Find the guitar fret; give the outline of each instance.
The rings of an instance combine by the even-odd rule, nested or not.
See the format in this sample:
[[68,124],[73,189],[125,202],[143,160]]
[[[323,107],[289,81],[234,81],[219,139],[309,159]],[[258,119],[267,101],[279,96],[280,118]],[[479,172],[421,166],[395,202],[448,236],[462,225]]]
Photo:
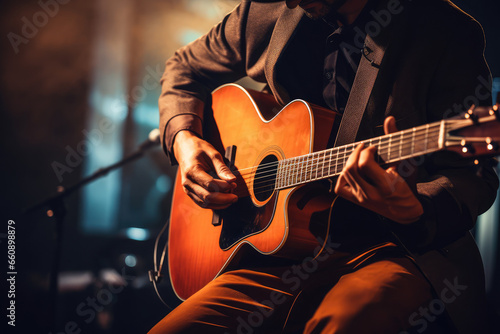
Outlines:
[[303,176],[304,176],[302,182],[303,182],[307,181],[308,177],[307,179],[307,172],[309,163],[311,160],[311,165],[312,163],[312,162],[309,155],[304,158],[305,162],[305,166]]
[[378,139],[378,143],[376,144],[377,148],[377,153],[376,151],[375,159],[377,163],[380,163],[381,147],[381,142],[379,137]]
[[313,167],[315,175],[314,179],[317,179],[318,176],[320,160],[319,156],[321,152],[316,152],[318,153],[314,153],[314,167]]
[[[318,154],[318,158],[320,161],[321,165],[319,179],[322,179],[324,175],[325,157],[325,152],[319,152]],[[323,153],[323,155],[320,154]]]
[[391,150],[392,138],[392,134],[390,134],[389,137],[389,141],[388,145],[389,143],[388,150],[388,159],[386,160],[390,161],[391,159]]
[[300,157],[298,157],[296,161],[295,168],[295,184],[298,184],[299,183],[299,179],[300,163]]
[[302,177],[303,169],[304,157],[300,157],[298,161],[298,172],[297,170],[298,178],[298,182],[296,183],[302,183]]
[[415,154],[414,153],[415,142],[415,138],[416,128],[413,128],[412,131],[411,149],[411,155]]
[[426,125],[425,136],[424,151],[427,151],[428,149],[428,138],[429,126],[430,128],[429,124]]
[[342,162],[340,166],[338,167],[340,167],[340,171],[338,172],[342,172],[342,171],[346,164],[346,158],[348,154],[347,145],[344,149],[344,152],[342,156]]
[[309,172],[308,176],[308,180],[312,180],[312,172],[314,168],[314,155],[312,154],[309,155],[310,165],[310,169],[307,171]]
[[314,154],[311,154],[309,155],[310,159],[310,167],[308,171],[309,172],[308,177],[309,180],[312,180],[313,178],[312,174],[314,170]]
[[282,182],[282,186],[285,187],[286,185],[286,179],[288,168],[288,159],[286,159],[283,161],[283,165]]
[[[318,168],[317,167],[317,161],[315,161],[314,164],[313,171],[314,169],[315,175],[316,176],[312,177],[312,181],[313,180],[317,179]],[[316,159],[316,156],[315,158],[316,153],[313,153],[313,160],[317,160]]]
[[320,157],[319,159],[320,152],[316,153],[315,154],[314,161],[314,165],[315,175],[316,175],[315,179],[317,179],[319,171],[320,161]]
[[[302,182],[305,182],[307,179],[307,165],[309,164],[309,160],[310,160],[309,156],[305,156],[307,157],[304,157],[304,161],[302,165],[302,168],[304,168],[304,175],[302,179]],[[305,168],[304,166],[305,164]]]
[[295,176],[295,180],[294,184],[298,184],[300,181],[300,170],[301,172],[300,165],[301,160],[300,162],[301,157],[297,157],[295,167],[295,172],[294,170]]
[[340,149],[336,148],[338,149],[334,149],[336,150],[335,165],[335,170],[334,172],[336,176],[338,174],[339,158]]
[[400,136],[399,149],[399,159],[402,155],[402,150],[403,140],[403,136],[404,132],[401,132]]
[[340,171],[339,171],[340,173],[343,169],[346,163],[347,147],[346,145],[344,148],[344,152],[342,156],[342,164],[338,167],[340,167]]
[[328,176],[331,176],[331,170],[332,154],[332,150],[329,150],[329,157],[328,172]]
[[401,132],[400,141],[399,158],[404,157],[402,156],[406,155],[406,149],[407,149],[405,145],[404,146],[405,141],[405,137],[407,134],[406,130]]
[[[324,151],[321,151],[323,152],[319,152],[318,155],[319,162],[321,163],[321,167],[318,166],[319,170],[320,168],[319,179],[323,179],[325,175],[325,171],[326,153],[328,152]],[[322,155],[321,157],[321,153],[323,153]]]
[[323,154],[322,169],[321,178],[324,178],[325,165],[326,157],[326,151],[324,151]]
[[308,171],[309,172],[308,176],[308,180],[312,180],[312,172],[314,168],[314,156],[315,155],[311,154],[309,156],[310,163],[310,167]]
[[283,165],[282,182],[282,186],[285,187],[286,183],[286,179],[288,168],[288,159],[286,159],[283,161]]
[[303,156],[301,157],[300,166],[300,176],[299,183],[303,183],[307,178],[307,172],[308,156]]
[[321,162],[322,158],[321,157],[321,152],[318,152],[318,158],[317,169],[317,173],[318,179],[321,179],[322,175],[322,170],[323,168]]
[[302,183],[302,179],[303,167],[304,157],[299,157],[298,164],[298,182],[296,183]]
[[338,175],[338,169],[339,159],[340,149],[338,148],[336,148],[335,151],[334,168],[335,166],[334,175]]
[[294,160],[290,159],[288,165],[288,166],[287,183],[289,187],[292,183],[292,177],[293,165],[293,161]]
[[311,158],[311,164],[309,172],[309,180],[312,180],[313,166],[313,161]]
[[287,178],[289,170],[289,160],[287,159],[285,164],[284,165],[284,171],[282,180],[283,186],[283,187],[287,186]]
[[303,166],[304,170],[302,182],[308,181],[307,180],[307,170],[308,164],[310,160],[310,158],[311,157],[308,156],[304,157],[304,161],[303,165],[305,164],[305,167]]

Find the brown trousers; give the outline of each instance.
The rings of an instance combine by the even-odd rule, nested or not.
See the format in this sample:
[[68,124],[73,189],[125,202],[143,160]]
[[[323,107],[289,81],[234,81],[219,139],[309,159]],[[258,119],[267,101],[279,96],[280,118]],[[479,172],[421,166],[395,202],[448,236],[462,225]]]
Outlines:
[[150,331],[151,334],[164,333],[199,333],[203,334],[216,333],[352,333],[356,334],[371,333],[390,334],[404,332],[411,325],[411,319],[432,299],[431,288],[410,258],[394,255],[395,245],[387,243],[371,249],[355,257],[335,256],[312,258],[307,259],[300,263],[289,266],[254,269],[244,269],[227,272],[218,277],[171,312]]

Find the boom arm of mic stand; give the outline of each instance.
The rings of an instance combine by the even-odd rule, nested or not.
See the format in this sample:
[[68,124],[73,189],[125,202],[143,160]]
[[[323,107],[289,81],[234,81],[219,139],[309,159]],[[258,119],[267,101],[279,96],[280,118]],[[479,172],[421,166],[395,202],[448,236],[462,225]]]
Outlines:
[[66,197],[70,194],[87,184],[101,177],[106,175],[113,170],[121,167],[143,156],[146,151],[160,144],[159,131],[157,129],[150,131],[149,139],[142,143],[136,151],[127,156],[122,160],[104,168],[99,169],[89,176],[84,178],[75,184],[66,188],[62,187],[58,187],[58,193],[25,210],[26,213],[30,213],[42,208],[51,204],[58,200]]
[[51,331],[56,333],[56,319],[58,287],[58,277],[60,261],[60,256],[62,249],[62,242],[63,224],[66,213],[66,209],[64,199],[70,194],[87,184],[101,177],[106,175],[111,171],[120,167],[143,156],[146,151],[160,144],[160,134],[158,129],[150,131],[149,139],[142,143],[137,150],[120,161],[107,167],[99,169],[91,175],[83,179],[66,189],[62,186],[58,187],[58,193],[25,210],[25,214],[34,212],[44,207],[50,208],[46,213],[48,217],[54,217],[56,223],[55,230],[55,238],[54,261],[51,270],[51,276],[49,288],[49,295],[51,296],[50,307],[52,317],[50,327]]

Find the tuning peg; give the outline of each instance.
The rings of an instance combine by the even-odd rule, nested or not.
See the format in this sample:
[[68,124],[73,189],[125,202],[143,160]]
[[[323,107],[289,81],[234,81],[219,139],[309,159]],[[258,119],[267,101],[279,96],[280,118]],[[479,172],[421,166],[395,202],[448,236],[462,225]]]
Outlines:
[[463,146],[462,147],[462,152],[465,153],[475,154],[475,149],[472,145],[468,144],[467,144]]
[[494,115],[496,117],[497,121],[500,121],[500,114],[498,105],[499,104],[495,105],[489,110],[489,114],[492,116]]
[[471,145],[468,144],[462,147],[462,152],[465,153],[475,154],[475,148]]
[[478,115],[474,113],[475,105],[472,105],[465,115],[466,120],[467,119],[471,119],[475,125],[479,125],[479,119]]
[[468,153],[473,154],[475,153],[475,149],[471,144],[467,144],[467,143],[465,139],[464,138],[461,142],[462,149],[462,153]]
[[498,151],[499,147],[499,144],[491,139],[492,138],[488,137],[486,138],[487,148],[490,151]]

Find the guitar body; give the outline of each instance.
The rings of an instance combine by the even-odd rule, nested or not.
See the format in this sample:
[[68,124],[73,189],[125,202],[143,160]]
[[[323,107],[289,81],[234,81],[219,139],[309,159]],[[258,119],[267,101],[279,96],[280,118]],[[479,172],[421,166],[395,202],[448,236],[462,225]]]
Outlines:
[[[271,95],[248,91],[237,85],[231,84],[220,87],[212,94],[212,115],[205,115],[205,137],[224,157],[225,147],[236,146],[234,167],[238,172],[237,190],[240,199],[229,208],[216,213],[219,219],[213,220],[214,212],[197,206],[183,191],[179,173],[175,182],[170,221],[168,258],[171,283],[175,292],[180,299],[185,300],[235,263],[243,251],[253,250],[262,254],[290,258],[312,255],[319,245],[318,238],[326,240],[328,232],[328,222],[321,222],[316,226],[311,225],[312,216],[315,222],[329,210],[334,198],[326,188],[315,183],[281,190],[274,190],[275,174],[266,172],[266,168],[284,159],[314,152],[326,148],[336,114],[328,109],[313,106],[301,100],[293,101],[281,110]],[[255,177],[256,173],[267,177]]]
[[[212,110],[205,112],[204,137],[223,155],[229,157],[228,163],[236,177],[238,201],[226,209],[216,212],[198,207],[183,191],[180,176],[175,180],[170,222],[168,255],[170,279],[175,293],[183,301],[226,270],[236,268],[240,256],[267,255],[296,259],[317,255],[329,234],[330,219],[335,198],[319,180],[327,180],[340,174],[350,154],[360,142],[327,149],[329,136],[332,130],[336,114],[328,109],[313,106],[301,100],[295,100],[281,110],[271,95],[246,90],[239,86],[231,84],[218,88],[212,95]],[[364,146],[377,146],[377,160],[382,166],[438,151],[447,150],[458,153],[467,158],[500,155],[500,106],[480,107],[468,111],[464,117],[438,121],[363,141]],[[468,159],[471,163],[480,164],[479,160]]]

